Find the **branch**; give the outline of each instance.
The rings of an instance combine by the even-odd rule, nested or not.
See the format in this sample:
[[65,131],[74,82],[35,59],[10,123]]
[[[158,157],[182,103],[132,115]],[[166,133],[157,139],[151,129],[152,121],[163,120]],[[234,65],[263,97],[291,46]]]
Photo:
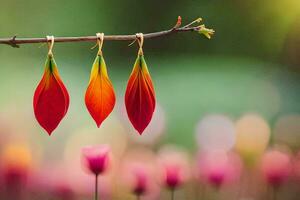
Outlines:
[[[174,27],[168,30],[166,30],[158,32],[148,33],[144,34],[144,39],[156,38],[170,35],[175,33],[184,32],[190,32],[194,31],[199,32],[203,29],[204,25],[199,25],[191,26],[202,21],[196,20],[182,27],[181,26],[181,17],[179,16],[177,20],[177,22]],[[48,42],[46,37],[42,38],[17,38],[17,36],[13,36],[12,38],[0,38],[0,44],[4,44],[9,45],[13,47],[18,48],[20,47],[19,44],[43,43],[44,43]],[[57,43],[60,42],[75,42],[92,41],[96,41],[98,37],[94,36],[83,36],[79,37],[55,37],[54,41]],[[136,35],[132,35],[106,35],[104,36],[104,40],[109,41],[132,41],[136,39]],[[209,35],[211,35],[215,32],[211,29],[208,30],[212,30]]]

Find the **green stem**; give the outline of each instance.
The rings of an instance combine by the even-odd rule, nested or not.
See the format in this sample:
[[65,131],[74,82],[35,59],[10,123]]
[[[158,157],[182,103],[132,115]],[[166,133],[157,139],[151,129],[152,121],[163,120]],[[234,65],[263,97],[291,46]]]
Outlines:
[[171,200],[175,200],[175,190],[173,189],[171,189]]
[[271,187],[271,192],[272,198],[270,199],[275,200],[277,199],[277,188],[275,187]]
[[207,188],[204,184],[202,187],[202,194],[200,195],[200,199],[203,200],[201,199],[205,200],[206,199],[207,189]]
[[216,189],[215,187],[215,191],[214,194],[215,192],[214,198],[215,200],[219,200],[220,193],[220,189],[218,186]]
[[96,174],[95,177],[95,200],[99,200],[98,197],[98,174]]

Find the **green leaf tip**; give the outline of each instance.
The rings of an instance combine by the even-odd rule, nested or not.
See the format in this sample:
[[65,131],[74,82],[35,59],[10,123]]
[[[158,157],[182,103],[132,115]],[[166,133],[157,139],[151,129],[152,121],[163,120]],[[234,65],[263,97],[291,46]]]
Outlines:
[[216,32],[212,29],[206,28],[204,24],[200,26],[199,29],[198,33],[201,34],[203,34],[206,38],[211,39],[212,35]]

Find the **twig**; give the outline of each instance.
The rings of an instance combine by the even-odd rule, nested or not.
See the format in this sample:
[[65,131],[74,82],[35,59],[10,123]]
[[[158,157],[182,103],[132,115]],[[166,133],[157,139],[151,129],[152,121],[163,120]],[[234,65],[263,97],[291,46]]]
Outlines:
[[188,24],[184,26],[183,27],[183,28],[187,28],[190,27],[196,23],[200,23],[202,20],[202,18],[197,18],[197,19]]
[[[175,33],[184,32],[198,31],[203,27],[200,25],[190,26],[194,24],[196,20],[191,23],[187,24],[186,26],[180,27],[181,25],[181,17],[179,16],[175,25],[175,26],[168,30],[161,31],[157,32],[149,33],[144,34],[144,39],[147,39],[160,37],[170,35]],[[9,45],[13,47],[18,48],[20,47],[19,44],[46,43],[47,42],[47,38],[46,37],[42,38],[17,38],[17,36],[13,36],[12,38],[0,38],[0,44],[4,44]],[[64,42],[81,42],[96,41],[98,37],[94,36],[82,36],[80,37],[55,37],[54,41],[57,43]],[[104,40],[109,41],[132,41],[136,39],[136,34],[131,34],[133,35],[106,35],[104,36]]]

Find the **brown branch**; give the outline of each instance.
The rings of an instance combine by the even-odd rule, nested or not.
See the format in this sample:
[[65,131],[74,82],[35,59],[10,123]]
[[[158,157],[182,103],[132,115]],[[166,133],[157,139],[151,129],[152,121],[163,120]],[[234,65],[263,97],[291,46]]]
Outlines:
[[[174,27],[168,30],[158,32],[148,33],[144,34],[144,39],[147,39],[161,37],[181,32],[198,31],[201,29],[201,25],[193,26],[186,26],[180,27],[181,25],[181,17],[179,16],[177,20],[177,22]],[[19,44],[43,43],[44,43],[48,42],[46,37],[42,38],[17,38],[17,36],[13,36],[12,38],[0,38],[0,44],[4,44],[9,45],[13,47],[20,48]],[[57,43],[60,42],[75,42],[92,41],[96,41],[98,37],[94,36],[83,36],[79,37],[55,37],[54,41]],[[136,35],[132,35],[106,35],[104,36],[104,40],[109,41],[132,41],[136,39]],[[188,24],[189,25],[192,23]]]

